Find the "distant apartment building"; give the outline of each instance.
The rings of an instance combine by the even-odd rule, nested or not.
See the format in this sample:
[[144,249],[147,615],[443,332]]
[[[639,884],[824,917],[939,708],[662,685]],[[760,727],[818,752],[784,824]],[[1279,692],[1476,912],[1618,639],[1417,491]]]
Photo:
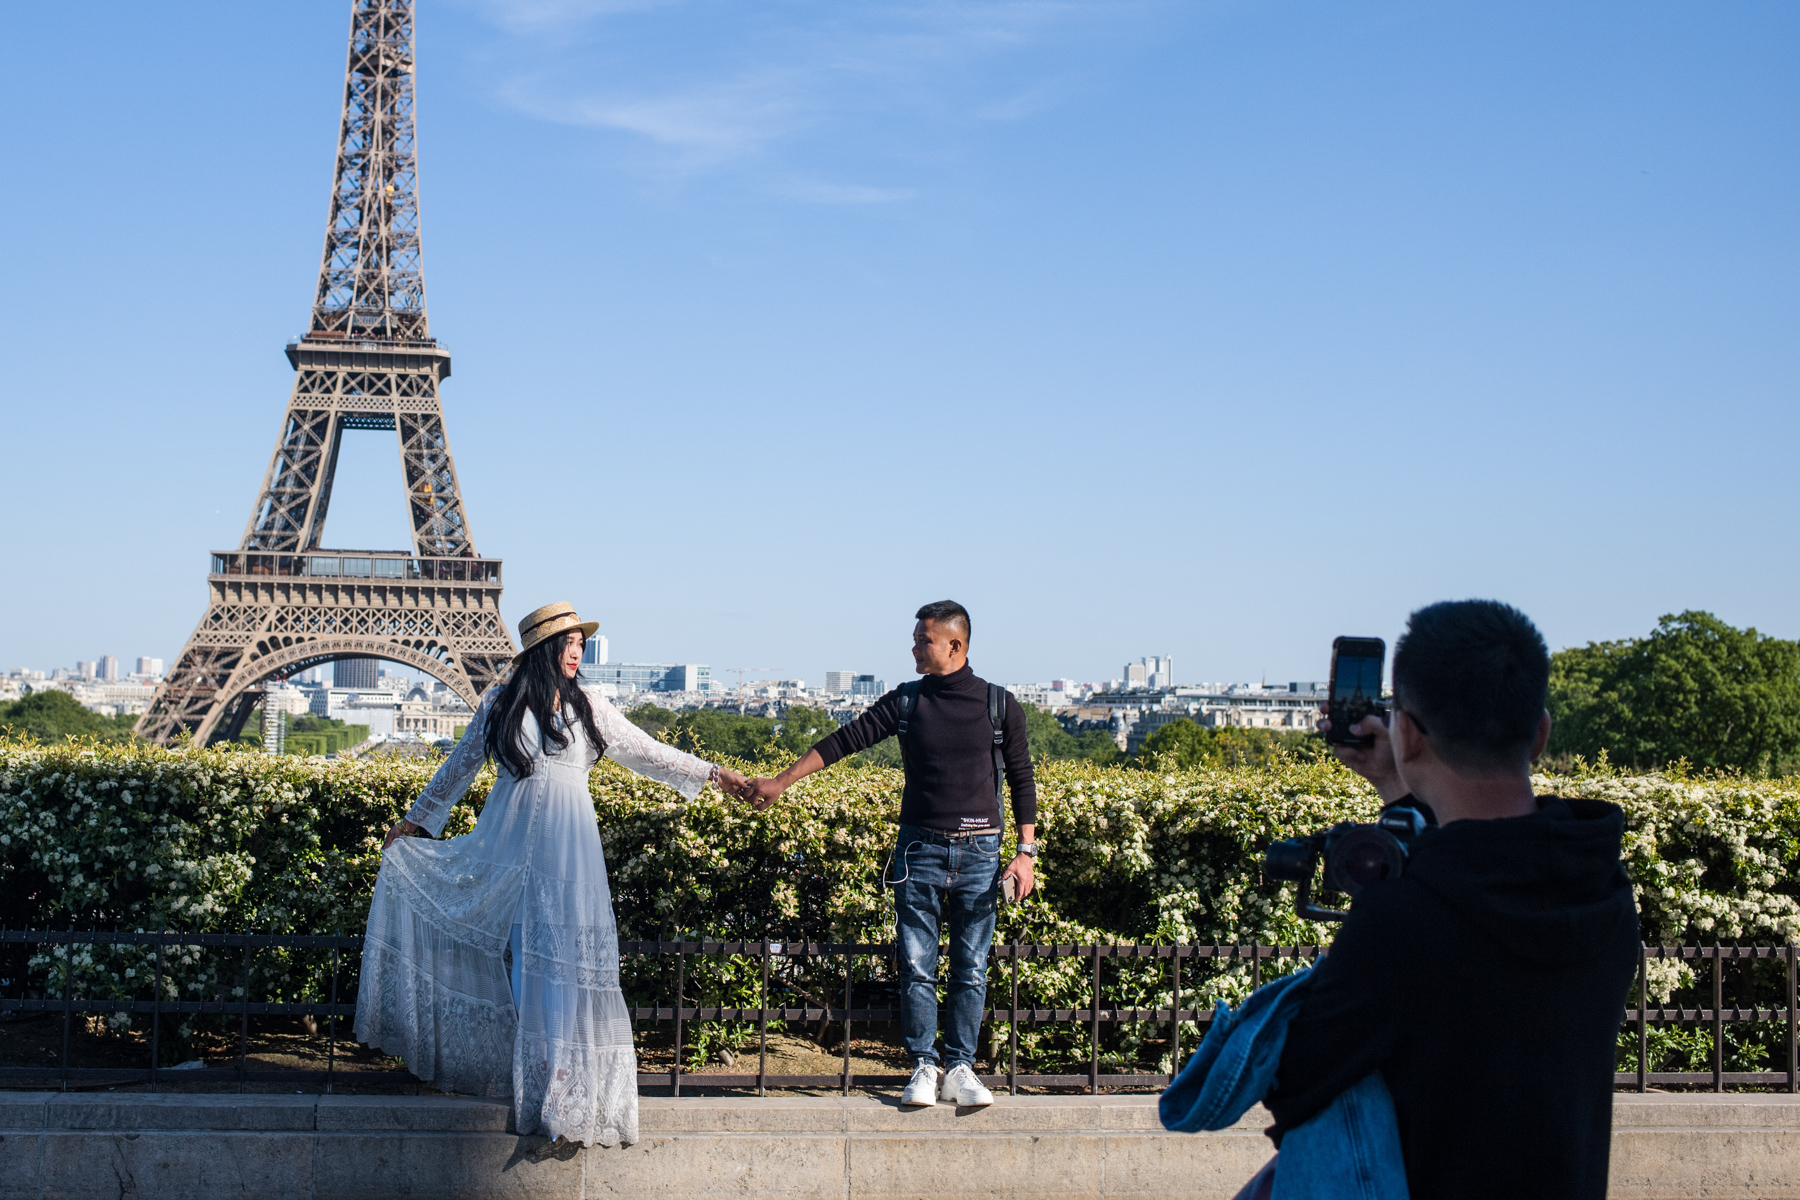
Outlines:
[[[710,666],[702,664],[646,664],[595,662],[586,661],[588,655],[584,652],[584,660],[579,669],[579,677],[585,683],[602,686],[611,685],[619,696],[635,692],[706,692],[711,690]],[[604,639],[596,639],[589,647],[597,650],[596,657],[604,653]]]
[[1131,722],[1127,749],[1135,753],[1153,732],[1171,722],[1186,718],[1205,728],[1242,727],[1302,733],[1314,729],[1320,703],[1327,693],[1327,684],[1315,681],[1299,681],[1281,685],[1239,684],[1180,687],[1157,690],[1124,690],[1097,694],[1088,698],[1089,705],[1103,705],[1120,711]]
[[829,694],[838,695],[850,693],[857,677],[854,672],[837,670],[826,670],[824,689]]
[[408,699],[400,702],[394,710],[394,733],[398,735],[411,735],[426,741],[436,741],[455,737],[457,726],[466,726],[471,718],[466,711],[459,713],[435,706],[425,701]]
[[70,681],[66,686],[78,703],[91,710],[104,715],[133,715],[145,712],[156,692],[156,686],[147,683],[121,681],[103,682],[96,679],[91,681]]
[[[79,660],[76,665],[75,677],[86,680],[92,680],[97,678],[97,662],[89,660]],[[66,674],[59,671],[52,677],[57,678],[67,678]]]
[[885,694],[886,690],[885,682],[869,674],[859,674],[853,678],[849,691],[852,696],[875,698]]
[[159,677],[164,674],[164,663],[161,658],[140,656],[136,661],[135,674],[142,678],[150,678]]
[[96,662],[96,668],[95,677],[103,682],[117,682],[120,677],[118,659],[116,655],[100,655]]
[[1072,679],[1063,678],[1044,683],[1007,685],[1008,690],[1022,703],[1029,703],[1046,709],[1059,709],[1069,705],[1079,703],[1091,690],[1095,690],[1094,685],[1083,685]]
[[1071,696],[1044,684],[1016,684],[1007,686],[1007,690],[1022,704],[1029,704],[1039,708],[1049,709],[1062,707],[1070,702]]

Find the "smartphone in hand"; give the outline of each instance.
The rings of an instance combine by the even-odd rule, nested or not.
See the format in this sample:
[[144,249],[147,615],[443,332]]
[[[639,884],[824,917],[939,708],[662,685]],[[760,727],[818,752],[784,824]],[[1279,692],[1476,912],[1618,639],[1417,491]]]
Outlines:
[[1002,896],[1004,903],[1017,903],[1017,887],[1018,881],[1016,876],[1007,873],[1001,880]]
[[1386,722],[1386,708],[1380,698],[1386,644],[1379,638],[1338,637],[1333,641],[1328,704],[1330,727],[1325,734],[1326,742],[1367,747],[1373,745],[1373,738],[1351,734],[1351,728],[1365,717],[1374,715]]

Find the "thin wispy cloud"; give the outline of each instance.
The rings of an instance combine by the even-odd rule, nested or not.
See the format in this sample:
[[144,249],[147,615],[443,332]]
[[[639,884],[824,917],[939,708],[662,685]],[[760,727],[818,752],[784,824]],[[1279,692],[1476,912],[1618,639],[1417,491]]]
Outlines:
[[886,188],[873,186],[840,184],[817,180],[791,180],[770,187],[768,191],[785,198],[806,203],[826,205],[874,205],[898,203],[913,199],[919,194],[915,188]]
[[679,3],[681,0],[473,0],[472,6],[491,22],[510,32],[521,33],[554,33],[568,30],[594,18],[647,10]]
[[675,155],[675,164],[687,169],[704,169],[757,154],[773,142],[798,130],[804,119],[800,110],[801,82],[781,72],[768,71],[758,75],[654,92],[571,93],[559,80],[528,76],[505,83],[500,94],[510,105],[539,119],[636,135]]
[[[869,160],[889,144],[923,145],[936,152],[960,125],[1025,120],[1055,106],[1075,91],[1068,59],[1099,31],[1130,26],[1166,0],[999,0],[965,3],[937,0],[849,5],[821,0],[752,4],[737,0],[469,0],[482,15],[508,35],[491,57],[495,94],[506,104],[535,118],[623,136],[631,167],[678,179],[739,172],[763,177],[757,190],[807,204],[886,204],[915,197],[917,187],[869,182]],[[917,164],[902,161],[876,173],[904,174]]]

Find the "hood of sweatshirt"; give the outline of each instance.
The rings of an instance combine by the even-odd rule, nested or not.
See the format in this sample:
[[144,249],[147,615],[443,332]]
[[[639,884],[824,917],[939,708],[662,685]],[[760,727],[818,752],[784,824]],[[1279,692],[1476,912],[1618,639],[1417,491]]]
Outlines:
[[1636,903],[1621,860],[1624,815],[1619,807],[1603,801],[1541,797],[1537,813],[1513,818],[1459,821],[1424,833],[1412,848],[1405,875],[1497,939],[1509,952],[1545,966],[1565,966],[1605,949],[1623,922],[1637,923]]

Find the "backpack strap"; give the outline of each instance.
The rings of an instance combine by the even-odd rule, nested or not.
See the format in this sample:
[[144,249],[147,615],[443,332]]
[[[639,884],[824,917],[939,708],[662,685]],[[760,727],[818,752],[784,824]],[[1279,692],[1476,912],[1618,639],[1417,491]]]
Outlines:
[[896,734],[904,758],[910,718],[915,709],[922,681],[915,680],[901,683],[897,689],[898,693],[899,716]]
[[993,683],[988,683],[988,713],[993,731],[992,755],[995,772],[995,795],[998,821],[997,828],[1003,831],[1005,827],[1005,763],[1004,758],[1006,703],[1008,693],[1003,686]]

